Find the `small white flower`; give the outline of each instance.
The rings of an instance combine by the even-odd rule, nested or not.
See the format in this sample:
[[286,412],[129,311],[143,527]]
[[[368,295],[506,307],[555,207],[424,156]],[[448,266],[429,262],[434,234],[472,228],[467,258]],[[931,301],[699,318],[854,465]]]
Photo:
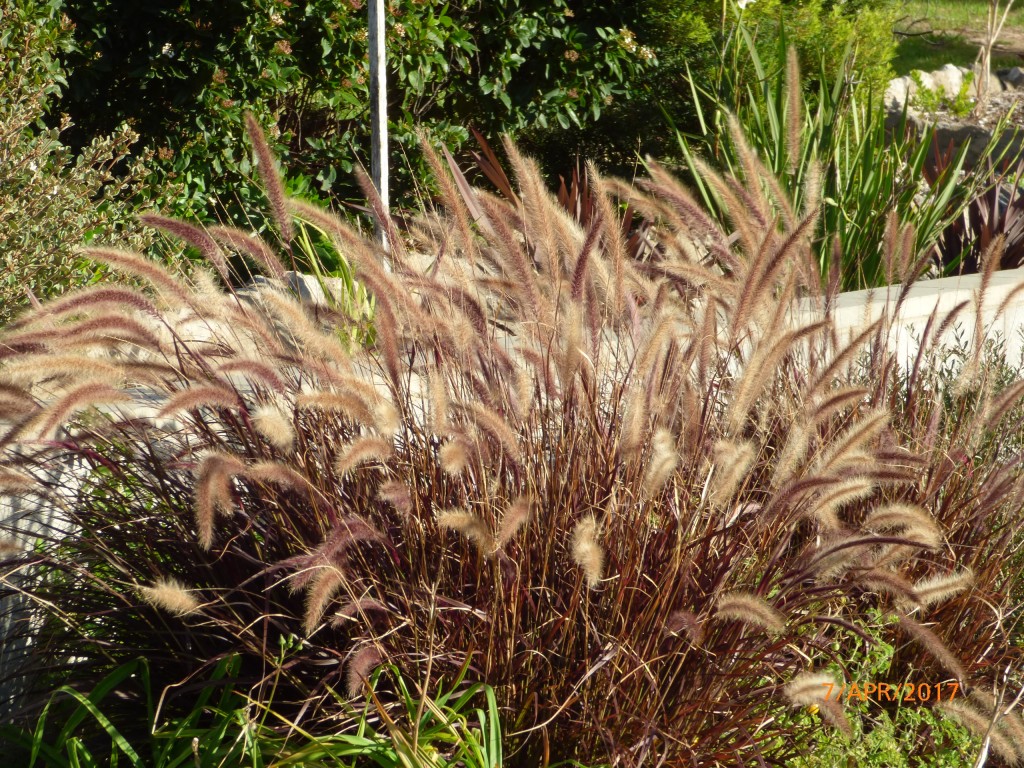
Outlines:
[[173,49],[172,44],[168,42],[162,46],[161,53],[166,56],[173,56]]
[[740,10],[744,10],[747,6],[751,4],[755,0],[737,0],[737,4]]

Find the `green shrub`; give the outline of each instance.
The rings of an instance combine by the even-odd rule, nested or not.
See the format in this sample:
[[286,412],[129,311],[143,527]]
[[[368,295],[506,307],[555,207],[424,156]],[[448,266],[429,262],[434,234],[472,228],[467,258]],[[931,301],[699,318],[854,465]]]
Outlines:
[[[670,163],[684,160],[669,123],[688,135],[701,133],[701,104],[695,102],[690,82],[714,92],[708,84],[722,81],[721,60],[717,52],[736,42],[738,19],[749,29],[767,73],[785,69],[785,58],[779,55],[781,39],[796,47],[804,70],[810,73],[812,88],[820,79],[829,83],[848,75],[851,62],[855,63],[856,99],[876,105],[892,75],[890,64],[894,54],[893,22],[896,5],[888,0],[824,2],[817,0],[756,0],[740,12],[733,0],[710,2],[703,0],[651,0],[635,26],[638,36],[657,54],[657,66],[639,71],[625,84],[629,99],[617,99],[603,112],[601,120],[564,131],[528,130],[519,138],[551,175],[569,172],[566,160],[575,156],[594,160],[606,173],[633,176],[640,160],[648,155]],[[753,86],[755,74],[749,61],[732,59],[728,72],[739,82]]]
[[[167,178],[183,183],[181,195],[165,199],[164,209],[201,215],[229,209],[239,224],[242,212],[259,209],[260,194],[241,149],[243,110],[251,110],[270,131],[270,141],[292,172],[338,200],[362,197],[351,176],[357,165],[370,166],[367,13],[364,0],[260,3],[201,0],[183,6],[110,0],[67,0],[63,6],[75,24],[74,47],[63,56],[70,85],[60,105],[76,122],[76,146],[126,120],[155,154],[153,187],[163,189]],[[629,28],[643,8],[616,9],[597,2],[567,4],[566,0],[499,0],[495,2],[394,0],[387,5],[389,112],[393,173],[392,188],[400,202],[411,203],[422,172],[416,132],[423,127],[438,141],[457,148],[468,136],[469,123],[494,135],[531,126],[578,127],[598,118],[608,102],[626,97],[629,80],[655,62]]]
[[798,50],[803,68],[816,72],[820,63],[824,62],[824,76],[827,81],[832,81],[846,71],[850,60],[856,63],[860,99],[868,99],[868,92],[879,100],[892,76],[891,63],[895,54],[896,42],[893,30],[899,8],[898,4],[887,0],[757,0],[750,3],[740,16],[755,38],[759,40],[761,54],[772,67],[785,67],[784,59],[774,58],[780,36]]
[[[117,667],[87,695],[66,685],[51,696],[34,727],[0,726],[0,740],[5,756],[29,768],[42,764],[45,768],[115,767],[126,762],[135,768],[171,768],[186,765],[198,768],[218,768],[225,765],[354,767],[372,764],[378,768],[500,768],[502,756],[500,721],[492,689],[477,684],[465,685],[461,677],[436,693],[413,690],[395,667],[381,668],[371,677],[370,691],[389,683],[401,692],[405,708],[398,723],[375,709],[371,698],[360,710],[349,709],[351,732],[312,735],[293,722],[283,736],[277,718],[265,702],[255,703],[231,685],[240,668],[238,656],[219,660],[210,679],[190,683],[188,713],[169,719],[161,715],[168,697],[174,698],[175,690],[154,691],[148,663],[144,657]],[[115,694],[134,698],[137,708],[133,732],[126,736],[104,712]],[[383,714],[385,728],[373,724]],[[278,665],[286,663],[287,653],[280,654]]]
[[62,18],[53,5],[5,0],[0,5],[0,247],[2,276],[0,280],[0,326],[28,304],[27,289],[42,299],[93,279],[96,273],[73,254],[79,245],[100,235],[139,247],[146,243],[121,206],[127,189],[141,177],[137,167],[115,170],[127,155],[135,136],[126,126],[115,127],[109,135],[95,138],[75,157],[61,138],[71,125],[63,118],[58,127],[47,129],[40,123],[47,106],[60,96],[65,77],[56,56],[71,34],[66,16]]
[[[907,257],[922,271],[931,265],[930,258],[942,233],[987,182],[983,175],[961,175],[967,146],[936,167],[931,137],[911,135],[905,117],[888,126],[885,113],[852,86],[857,77],[853,60],[832,80],[822,64],[814,93],[806,96],[795,54],[786,66],[771,72],[761,57],[751,31],[740,23],[735,38],[721,53],[720,81],[705,85],[690,81],[695,100],[704,100],[708,107],[701,115],[701,131],[694,137],[678,136],[701,201],[725,224],[732,213],[725,197],[708,188],[701,180],[700,161],[717,163],[737,175],[750,175],[739,142],[749,142],[772,174],[764,183],[778,183],[800,211],[806,187],[820,185],[822,205],[814,236],[818,262],[824,275],[834,268],[844,290],[881,286],[894,280],[885,255],[894,245],[886,239],[894,222],[912,226],[914,247]],[[1002,135],[1002,122],[981,154],[984,160],[991,157]],[[781,209],[777,214],[787,219],[793,213]],[[753,79],[742,74],[752,67]]]
[[[996,454],[974,468],[966,451],[998,431],[1024,386],[998,390],[973,377],[954,433],[936,433],[936,407],[919,375],[907,376],[888,346],[891,320],[846,341],[832,323],[836,285],[824,296],[810,237],[817,212],[814,193],[780,232],[773,213],[786,203],[759,183],[769,172],[747,151],[748,182],[705,173],[705,184],[748,203],[732,210],[738,236],[732,241],[673,178],[656,165],[638,188],[590,174],[593,217],[580,228],[548,194],[534,166],[509,145],[518,187],[511,202],[471,190],[460,172],[431,157],[445,209],[422,212],[402,238],[387,219],[392,252],[386,255],[336,217],[271,190],[285,232],[295,212],[330,234],[374,299],[374,344],[356,348],[338,339],[350,321],[322,306],[313,313],[270,285],[252,293],[222,291],[200,273],[192,284],[145,260],[101,248],[92,256],[152,282],[156,297],[95,287],[46,305],[7,330],[3,385],[15,422],[6,435],[2,480],[9,492],[54,503],[72,524],[70,535],[41,537],[6,561],[8,593],[30,594],[41,610],[33,649],[40,664],[83,685],[144,654],[157,690],[212,671],[221,658],[240,656],[235,686],[312,734],[353,727],[373,669],[390,663],[428,692],[461,675],[491,686],[506,729],[504,764],[511,767],[572,760],[623,765],[785,763],[803,752],[813,732],[786,713],[813,704],[839,733],[856,733],[842,705],[824,701],[816,675],[839,659],[864,653],[864,623],[881,610],[880,639],[893,647],[892,680],[916,671],[934,680],[955,680],[974,697],[1022,659],[1010,638],[1018,607],[1005,585],[1022,576],[1010,558],[1024,528],[1018,507],[1023,482],[1015,459]],[[653,248],[643,260],[627,258],[615,204],[628,201],[648,220]],[[150,220],[203,249],[225,284],[235,282],[217,245],[189,224]],[[383,687],[370,698],[393,721],[409,707],[402,689]],[[74,460],[78,487],[66,477],[35,482],[42,468]],[[123,699],[106,711],[111,723],[131,722],[138,707]],[[910,282],[910,263],[896,247],[888,256],[893,274]],[[993,707],[972,697],[975,723]],[[266,251],[253,247],[270,273],[278,272]],[[125,411],[130,398],[144,398],[144,411]],[[276,662],[282,642],[292,648],[286,664]],[[5,548],[29,545],[19,530]],[[803,297],[805,313],[790,315],[795,297]],[[1005,738],[995,747],[1015,759]]]
[[957,94],[951,96],[947,94],[940,88],[934,89],[924,85],[920,70],[915,70],[910,73],[911,79],[917,87],[911,105],[925,112],[932,113],[947,111],[957,117],[965,117],[971,112],[974,106],[973,100],[969,96],[970,89],[974,76],[973,72],[966,73]]

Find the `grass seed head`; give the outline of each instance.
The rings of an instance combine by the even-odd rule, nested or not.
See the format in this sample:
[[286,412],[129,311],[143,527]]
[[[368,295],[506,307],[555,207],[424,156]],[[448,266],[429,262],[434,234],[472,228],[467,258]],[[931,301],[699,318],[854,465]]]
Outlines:
[[581,569],[588,587],[595,589],[601,582],[604,568],[605,554],[603,549],[597,539],[598,526],[595,518],[589,516],[582,519],[573,530],[572,541],[572,554],[573,560]]
[[180,617],[196,614],[200,608],[200,603],[191,590],[186,589],[180,582],[172,578],[160,578],[151,586],[143,586],[138,588],[140,596],[150,605],[159,609]]

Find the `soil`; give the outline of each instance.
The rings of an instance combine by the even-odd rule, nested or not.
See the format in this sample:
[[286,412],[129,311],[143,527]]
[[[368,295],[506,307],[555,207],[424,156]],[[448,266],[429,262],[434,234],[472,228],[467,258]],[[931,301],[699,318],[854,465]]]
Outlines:
[[1009,113],[1008,125],[1024,128],[1024,106],[1020,103],[1024,93],[1014,90],[991,94],[983,107],[974,114],[955,120],[959,122],[972,123],[987,129],[993,129],[1000,119]]
[[[985,106],[979,111],[964,117],[959,117],[948,114],[943,115],[944,119],[954,123],[973,124],[991,130],[1002,117],[1013,111],[1010,115],[1009,124],[1024,129],[1024,104],[1020,103],[1024,95],[1022,89],[991,93]],[[993,57],[999,59],[1018,59],[1024,68],[1024,28],[1005,29],[993,49]],[[976,29],[960,29],[953,32],[968,42],[980,47],[983,41],[983,33]]]

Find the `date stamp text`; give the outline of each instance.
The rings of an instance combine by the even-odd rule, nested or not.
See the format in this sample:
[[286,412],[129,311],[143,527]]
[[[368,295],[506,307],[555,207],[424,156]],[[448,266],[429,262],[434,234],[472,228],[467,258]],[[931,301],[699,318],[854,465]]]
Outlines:
[[917,703],[952,701],[960,691],[959,682],[952,681],[943,683],[913,683],[909,682],[897,683],[855,682],[839,685],[832,683],[822,684],[826,689],[825,700],[846,703],[858,701]]

